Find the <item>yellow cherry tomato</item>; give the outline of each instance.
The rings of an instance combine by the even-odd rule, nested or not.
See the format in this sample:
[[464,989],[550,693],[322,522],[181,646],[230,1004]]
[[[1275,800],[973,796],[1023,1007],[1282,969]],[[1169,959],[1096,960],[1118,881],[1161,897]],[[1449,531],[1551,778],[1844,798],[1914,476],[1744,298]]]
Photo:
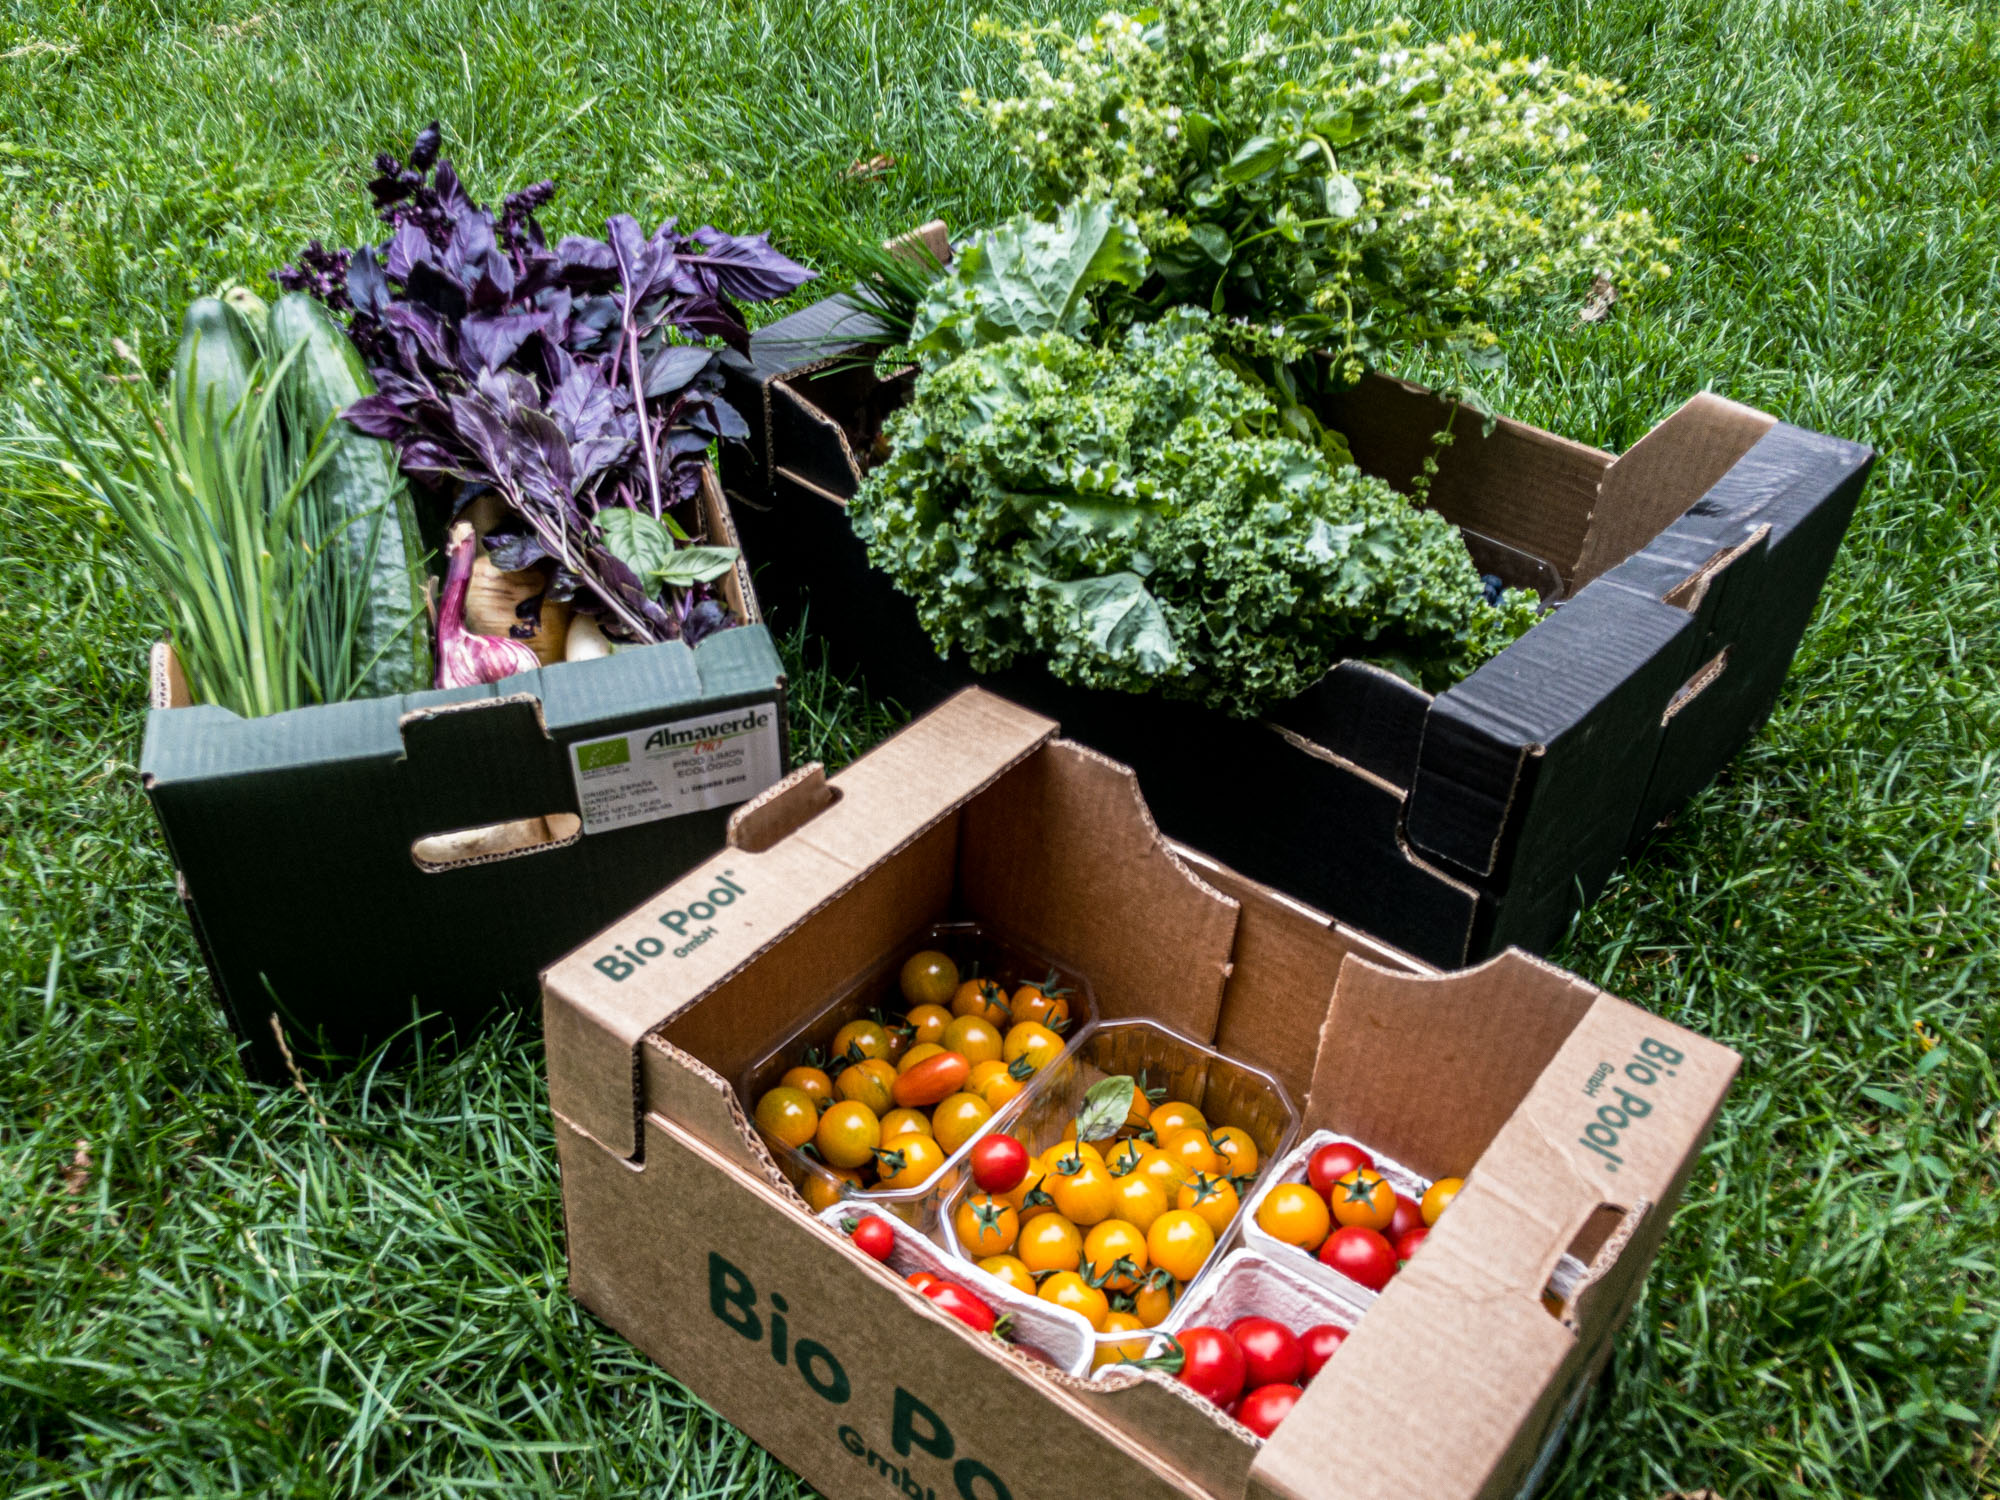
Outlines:
[[[1112,1363],[1136,1362],[1145,1358],[1149,1339],[1138,1338],[1113,1341],[1107,1340],[1099,1342],[1093,1355],[1092,1368],[1096,1369]],[[1115,1310],[1108,1313],[1099,1329],[1104,1335],[1139,1331],[1150,1326],[1134,1313]]]
[[1226,1173],[1232,1177],[1247,1178],[1255,1175],[1260,1159],[1260,1154],[1254,1140],[1243,1128],[1234,1126],[1222,1126],[1211,1132],[1211,1144],[1224,1161]]
[[1360,1168],[1339,1177],[1328,1190],[1331,1212],[1336,1222],[1343,1226],[1356,1226],[1384,1232],[1389,1226],[1396,1211],[1396,1193],[1389,1183],[1372,1169]]
[[991,1116],[993,1110],[981,1097],[968,1092],[955,1092],[937,1104],[932,1114],[933,1134],[947,1155],[955,1152],[976,1134]]
[[917,1064],[931,1057],[943,1055],[947,1049],[938,1043],[928,1042],[920,1042],[913,1045],[897,1059],[896,1068],[898,1076],[908,1072]]
[[1127,1138],[1116,1143],[1106,1155],[1106,1165],[1115,1177],[1123,1177],[1137,1169],[1149,1154],[1156,1154],[1156,1148],[1135,1138]]
[[1135,1289],[1150,1266],[1146,1233],[1132,1223],[1108,1218],[1091,1228],[1085,1237],[1082,1268],[1093,1283],[1109,1291],[1122,1292]]
[[1176,1131],[1189,1128],[1205,1130],[1208,1122],[1194,1105],[1170,1100],[1152,1109],[1148,1121],[1157,1141],[1163,1141],[1166,1136]]
[[913,1132],[928,1136],[934,1135],[931,1121],[922,1110],[911,1108],[896,1108],[884,1115],[881,1120],[882,1142],[885,1146],[901,1135]]
[[770,1135],[790,1147],[801,1147],[813,1138],[819,1124],[819,1112],[813,1099],[799,1088],[780,1085],[764,1092],[755,1106],[755,1122]]
[[908,1133],[897,1138],[891,1146],[881,1147],[875,1157],[881,1188],[897,1191],[920,1187],[944,1164],[946,1153],[939,1142],[930,1137],[913,1133]]
[[1162,1214],[1147,1233],[1147,1248],[1152,1261],[1184,1284],[1196,1275],[1214,1249],[1215,1234],[1206,1221],[1194,1211],[1175,1209]]
[[840,1099],[865,1104],[877,1117],[890,1111],[893,1106],[893,1088],[897,1074],[893,1065],[884,1059],[870,1059],[843,1069],[835,1081],[835,1090]]
[[900,987],[905,999],[913,1006],[941,1006],[947,1003],[959,985],[959,972],[955,963],[948,955],[936,950],[924,950],[912,955],[903,965],[900,975]]
[[839,1202],[852,1191],[857,1191],[865,1185],[859,1172],[851,1169],[821,1167],[807,1174],[804,1196],[815,1212],[821,1212]]
[[1026,1178],[1008,1196],[1021,1213],[1024,1224],[1037,1216],[1056,1212],[1052,1195],[1048,1192],[1046,1175],[1032,1164]]
[[940,1044],[952,1018],[951,1012],[938,1003],[914,1006],[905,1016],[905,1024],[910,1028],[912,1044]]
[[1080,1314],[1096,1330],[1101,1330],[1110,1310],[1108,1299],[1103,1291],[1091,1285],[1074,1270],[1058,1272],[1041,1283],[1038,1294],[1042,1299]]
[[1041,985],[1030,983],[1018,987],[1011,996],[1010,1007],[1015,1021],[1030,1021],[1042,1024],[1053,1029],[1069,1020],[1070,1013],[1067,995],[1059,990],[1052,994]]
[[1464,1187],[1463,1179],[1453,1177],[1437,1179],[1425,1193],[1420,1205],[1421,1214],[1427,1226],[1435,1225],[1438,1219]]
[[979,1091],[988,1104],[997,1112],[1018,1097],[1025,1087],[1024,1081],[1004,1071],[998,1075],[990,1077]]
[[891,1049],[888,1031],[883,1025],[873,1020],[857,1019],[842,1026],[835,1036],[829,1052],[833,1058],[852,1062],[868,1059],[887,1059]]
[[959,1016],[947,1026],[943,1046],[962,1055],[972,1066],[990,1060],[1002,1060],[1004,1045],[1002,1035],[994,1024],[978,1016]]
[[1326,1202],[1308,1183],[1281,1183],[1271,1189],[1258,1208],[1256,1218],[1260,1228],[1282,1242],[1310,1252],[1316,1251],[1329,1235],[1333,1222]]
[[1159,1142],[1160,1151],[1180,1164],[1190,1178],[1203,1174],[1216,1174],[1222,1171],[1224,1162],[1212,1145],[1204,1128],[1183,1128],[1165,1135]]
[[961,1246],[976,1258],[1005,1254],[1013,1249],[1021,1227],[1018,1211],[1003,1199],[982,1193],[972,1193],[962,1199],[953,1215],[953,1224]]
[[1014,1290],[1028,1296],[1037,1296],[1037,1287],[1034,1277],[1016,1256],[1009,1254],[1000,1254],[987,1257],[978,1262],[979,1267]]
[[1170,1313],[1177,1294],[1178,1285],[1168,1273],[1157,1268],[1134,1294],[1134,1313],[1145,1327],[1154,1327],[1165,1321]]
[[1074,1271],[1082,1261],[1082,1237],[1076,1226],[1058,1214],[1051,1213],[1030,1219],[1020,1227],[1015,1253],[1029,1271],[1037,1276],[1051,1271]]
[[801,1065],[788,1070],[781,1078],[779,1085],[796,1089],[806,1094],[818,1107],[831,1102],[835,1097],[832,1080],[825,1071],[817,1067]]
[[1102,1164],[1086,1159],[1072,1159],[1062,1165],[1073,1168],[1067,1171],[1060,1169],[1045,1181],[1058,1212],[1080,1228],[1086,1228],[1109,1218],[1113,1203],[1113,1180]]
[[1062,1039],[1052,1030],[1035,1022],[1023,1022],[1015,1025],[1006,1033],[1003,1044],[1003,1058],[1009,1065],[1024,1059],[1032,1071],[1039,1071],[1060,1056],[1064,1046]]
[[1149,1177],[1136,1172],[1113,1181],[1113,1215],[1134,1225],[1143,1232],[1149,1230],[1153,1222],[1170,1207],[1169,1198],[1164,1187]]
[[870,1160],[881,1139],[879,1118],[865,1103],[847,1100],[832,1105],[820,1116],[815,1135],[815,1144],[823,1160],[835,1167],[855,1169]]
[[1194,1211],[1201,1216],[1218,1238],[1225,1233],[1240,1207],[1240,1200],[1235,1187],[1228,1177],[1204,1174],[1191,1178],[1181,1186],[1176,1198],[1175,1208]]
[[1176,1194],[1190,1174],[1175,1158],[1157,1150],[1143,1159],[1135,1170],[1135,1174],[1154,1182],[1170,1198]]
[[1012,1017],[1005,990],[990,978],[975,978],[963,981],[957,988],[951,1003],[953,1014],[960,1017],[978,1017],[997,1027],[1009,1024]]

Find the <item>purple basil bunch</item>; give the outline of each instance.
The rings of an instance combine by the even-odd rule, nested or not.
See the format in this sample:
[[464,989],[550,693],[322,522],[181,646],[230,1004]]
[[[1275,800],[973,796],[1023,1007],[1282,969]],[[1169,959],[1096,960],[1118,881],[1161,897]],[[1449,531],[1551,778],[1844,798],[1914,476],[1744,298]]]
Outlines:
[[435,122],[417,135],[405,163],[383,153],[369,188],[390,237],[378,246],[329,252],[315,242],[275,278],[287,290],[304,290],[344,314],[378,390],[342,413],[358,430],[396,443],[404,472],[452,515],[479,494],[497,494],[510,515],[486,540],[494,564],[510,571],[552,562],[546,596],[596,616],[609,635],[629,640],[695,639],[731,621],[709,588],[734,556],[690,540],[702,464],[713,441],[747,437],[745,420],[723,397],[715,340],[744,351],[750,334],[737,304],[782,298],[815,275],[770,247],[767,234],[734,236],[706,226],[684,234],[670,218],[649,237],[629,215],[612,217],[604,240],[568,235],[551,247],[535,217],[556,191],[547,180],[506,196],[497,215],[469,198],[450,162],[438,159],[442,136]]

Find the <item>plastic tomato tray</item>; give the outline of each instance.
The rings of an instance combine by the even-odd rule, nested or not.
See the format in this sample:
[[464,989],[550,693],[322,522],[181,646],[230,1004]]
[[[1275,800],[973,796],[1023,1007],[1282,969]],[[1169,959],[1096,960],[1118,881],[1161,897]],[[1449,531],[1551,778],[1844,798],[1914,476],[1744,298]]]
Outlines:
[[[1433,1182],[1353,1137],[1326,1129],[1309,1134],[1258,1187],[1253,1197],[1248,1198],[1239,1217],[1243,1246],[1276,1263],[1311,1278],[1339,1297],[1365,1310],[1379,1294],[1319,1261],[1318,1257],[1278,1239],[1260,1227],[1255,1216],[1269,1192],[1280,1184],[1307,1182],[1310,1158],[1323,1145],[1339,1143],[1357,1146],[1375,1159],[1375,1169],[1399,1193],[1419,1202]],[[1558,1262],[1550,1278],[1549,1291],[1566,1302],[1586,1268],[1575,1256],[1565,1254]]]
[[[1259,1150],[1259,1170],[1251,1194],[1291,1148],[1300,1126],[1299,1114],[1283,1086],[1268,1074],[1157,1023],[1144,1020],[1116,1020],[1097,1023],[1033,1081],[1016,1104],[1018,1111],[1005,1128],[1034,1155],[1059,1142],[1091,1086],[1105,1078],[1125,1074],[1199,1109],[1211,1127],[1234,1126],[1247,1132]],[[961,1176],[948,1187],[932,1233],[960,1263],[974,1264],[951,1227],[956,1204],[970,1187],[969,1176]],[[1208,1261],[1181,1291],[1183,1301],[1208,1279],[1225,1256],[1245,1217],[1240,1210],[1237,1220],[1219,1237]],[[1137,1331],[1096,1335],[1099,1343],[1129,1341]]]
[[930,1239],[870,1201],[859,1198],[823,1210],[818,1217],[845,1235],[844,1223],[869,1214],[888,1221],[896,1238],[887,1266],[901,1277],[925,1270],[960,1283],[1010,1320],[1009,1341],[1031,1357],[1076,1376],[1088,1374],[1095,1351],[1095,1335],[1088,1322],[1079,1314],[1018,1291],[975,1266],[947,1256]]
[[[815,1049],[824,1057],[838,1031],[850,1021],[877,1015],[895,1022],[910,1008],[900,992],[900,970],[910,955],[931,948],[947,953],[958,966],[961,976],[993,978],[1010,992],[1023,983],[1044,983],[1051,976],[1069,991],[1070,1018],[1062,1058],[1068,1058],[1098,1018],[1094,996],[1086,977],[1043,952],[975,921],[935,923],[839,990],[834,999],[794,1028],[737,1078],[737,1087],[745,1112],[754,1121],[757,1098]],[[997,1111],[922,1184],[905,1189],[854,1189],[811,1156],[759,1130],[778,1166],[813,1206],[845,1199],[878,1204],[924,1233],[932,1230],[944,1191],[963,1176],[964,1157],[980,1137],[1018,1115],[1032,1091],[1032,1084]],[[1061,1057],[1042,1071],[1045,1075],[1061,1065]]]

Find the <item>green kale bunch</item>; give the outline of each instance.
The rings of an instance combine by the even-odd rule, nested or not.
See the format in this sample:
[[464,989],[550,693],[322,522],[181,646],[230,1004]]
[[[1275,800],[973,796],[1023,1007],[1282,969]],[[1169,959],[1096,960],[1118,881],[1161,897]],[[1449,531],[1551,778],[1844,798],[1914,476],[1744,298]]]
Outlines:
[[1617,83],[1521,57],[1467,34],[1412,46],[1406,22],[1330,35],[1309,31],[1289,4],[1241,51],[1232,46],[1218,0],[1167,0],[1135,17],[1111,11],[1075,39],[1055,27],[983,28],[1020,44],[1025,94],[991,101],[966,96],[1030,169],[1045,206],[1082,196],[1103,199],[1134,219],[1154,262],[1156,302],[1188,303],[1272,323],[1337,357],[1336,372],[1350,380],[1389,351],[1418,341],[1460,336],[1479,346],[1495,342],[1486,320],[1510,302],[1604,278],[1626,291],[1669,273],[1663,258],[1676,248],[1645,212],[1607,209],[1599,180],[1579,157],[1598,121],[1645,118]]
[[[1445,519],[1284,433],[1267,388],[1232,367],[1212,316],[1183,308],[1092,343],[1061,327],[1061,295],[1048,316],[944,358],[934,353],[910,403],[890,419],[891,456],[869,473],[849,512],[873,559],[912,600],[939,651],[960,647],[979,671],[1039,658],[1061,679],[1091,688],[1163,692],[1246,717],[1305,689],[1345,656],[1369,656],[1430,687],[1445,687],[1521,633],[1535,618],[1534,595],[1512,593],[1490,606],[1459,534]],[[963,286],[938,304],[961,330],[972,318]],[[1100,234],[1070,259],[1105,261]]]

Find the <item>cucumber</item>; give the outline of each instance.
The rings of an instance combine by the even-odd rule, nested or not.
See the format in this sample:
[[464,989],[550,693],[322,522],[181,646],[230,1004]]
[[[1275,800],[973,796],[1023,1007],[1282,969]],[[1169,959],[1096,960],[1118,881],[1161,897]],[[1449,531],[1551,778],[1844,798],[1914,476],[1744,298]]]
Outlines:
[[413,504],[391,444],[362,434],[337,417],[339,412],[376,389],[349,337],[318,302],[304,293],[287,293],[270,309],[267,338],[275,358],[300,345],[304,347],[287,374],[287,409],[302,445],[324,428],[332,453],[313,482],[331,528],[345,526],[341,535],[359,594],[353,665],[360,676],[353,697],[372,697],[416,691],[429,685],[431,674],[427,624],[423,607],[423,553]]
[[172,379],[173,412],[184,436],[206,427],[202,420],[210,403],[218,425],[237,407],[250,387],[262,351],[255,331],[242,315],[216,297],[203,297],[191,303],[186,311]]

